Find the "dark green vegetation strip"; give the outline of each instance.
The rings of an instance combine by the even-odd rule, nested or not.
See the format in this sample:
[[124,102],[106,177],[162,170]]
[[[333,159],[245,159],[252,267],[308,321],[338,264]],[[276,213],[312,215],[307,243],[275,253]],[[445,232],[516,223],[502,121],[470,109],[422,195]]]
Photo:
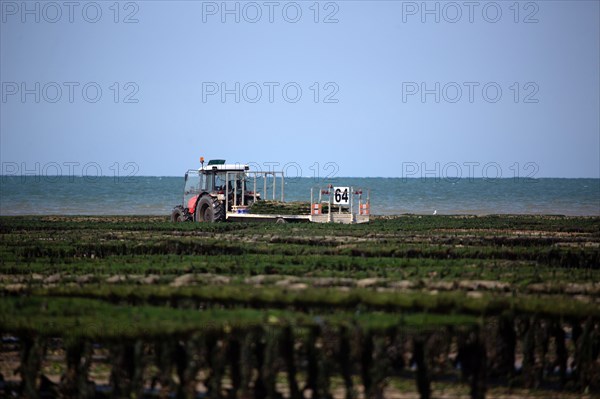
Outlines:
[[[531,215],[449,216],[438,215],[434,216],[405,215],[397,217],[376,217],[368,224],[352,225],[311,224],[302,226],[305,231],[342,231],[349,233],[360,231],[377,232],[395,232],[404,231],[409,232],[441,230],[439,229],[500,230],[551,232],[565,232],[590,233],[598,238],[600,234],[600,217],[539,216]],[[174,231],[174,225],[168,221],[169,217],[132,216],[0,216],[0,232],[5,233],[20,229],[31,231],[36,230],[101,230]],[[203,224],[185,223],[177,226],[176,230],[185,231],[194,230],[199,231],[218,232],[237,231],[241,229],[262,232],[268,231],[283,232],[291,230],[288,225],[269,225],[246,223],[233,223]]]
[[473,325],[479,322],[477,318],[465,315],[402,314],[396,313],[372,312],[368,314],[340,312],[331,315],[319,316],[298,312],[272,309],[264,310],[236,308],[232,309],[209,309],[202,311],[159,306],[136,306],[116,305],[87,298],[46,298],[38,296],[15,298],[1,298],[0,303],[0,330],[21,334],[38,333],[48,337],[57,336],[69,338],[109,339],[128,338],[150,338],[169,337],[175,334],[183,336],[200,331],[224,332],[233,329],[246,329],[257,326],[270,326],[279,327],[288,325],[301,328],[325,324],[331,327],[347,326],[359,326],[366,331],[383,331],[389,328],[398,326],[406,328],[423,329],[441,326],[464,325]]
[[328,313],[337,309],[345,310],[360,309],[368,311],[408,312],[413,311],[444,314],[465,314],[482,316],[491,315],[498,315],[508,310],[521,314],[536,314],[552,317],[600,317],[600,308],[597,304],[575,301],[566,296],[541,297],[530,295],[515,297],[510,296],[486,295],[471,298],[462,292],[427,294],[419,292],[380,292],[364,289],[356,289],[349,291],[326,288],[312,288],[296,291],[278,287],[218,286],[191,287],[145,286],[98,286],[92,285],[83,287],[71,287],[36,289],[32,293],[37,296],[94,298],[116,303],[128,302],[133,305],[143,303],[166,304],[185,304],[209,306],[219,304],[231,307],[236,306],[255,308],[276,308],[313,309]]

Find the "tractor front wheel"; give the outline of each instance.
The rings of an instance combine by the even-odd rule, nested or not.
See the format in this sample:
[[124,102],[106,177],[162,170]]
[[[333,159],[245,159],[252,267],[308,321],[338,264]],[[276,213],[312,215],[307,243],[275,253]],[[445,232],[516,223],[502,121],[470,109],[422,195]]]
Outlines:
[[186,220],[185,213],[182,206],[178,206],[173,209],[173,210],[171,214],[171,222],[175,222],[175,223],[179,222],[183,222]]
[[196,207],[195,216],[195,222],[210,222],[225,221],[225,210],[222,201],[215,200],[211,197],[205,194],[198,202]]

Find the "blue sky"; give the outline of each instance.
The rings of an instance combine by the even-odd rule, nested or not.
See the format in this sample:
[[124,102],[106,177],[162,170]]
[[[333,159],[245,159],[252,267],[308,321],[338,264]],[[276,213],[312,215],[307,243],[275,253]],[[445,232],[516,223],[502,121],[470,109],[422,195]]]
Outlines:
[[91,2],[16,2],[1,0],[0,75],[2,86],[0,121],[0,154],[3,173],[95,173],[176,176],[198,165],[198,156],[250,163],[265,168],[274,161],[279,169],[298,164],[304,177],[318,175],[404,177],[430,175],[474,177],[528,175],[539,177],[600,177],[600,6],[598,1],[444,2],[376,1],[220,2],[185,1]]

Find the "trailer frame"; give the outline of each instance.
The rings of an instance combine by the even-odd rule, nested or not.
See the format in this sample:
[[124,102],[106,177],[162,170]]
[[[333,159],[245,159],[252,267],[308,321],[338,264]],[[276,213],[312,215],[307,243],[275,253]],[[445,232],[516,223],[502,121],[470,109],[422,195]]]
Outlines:
[[[349,187],[349,206],[337,205],[333,199],[333,185],[329,184],[326,190],[319,188],[318,202],[315,202],[314,187],[311,188],[310,211],[308,215],[298,214],[294,215],[284,214],[255,214],[249,213],[250,205],[245,202],[246,194],[239,199],[237,195],[239,181],[242,194],[246,192],[246,181],[250,174],[252,181],[253,193],[253,203],[259,199],[265,200],[270,197],[275,200],[278,196],[281,202],[285,202],[285,176],[283,171],[254,171],[246,170],[242,171],[226,171],[226,182],[234,181],[233,188],[226,184],[225,201],[225,219],[240,221],[274,221],[278,223],[295,222],[338,223],[350,224],[359,223],[367,223],[370,219],[370,191],[367,191],[366,200],[363,200],[363,190]],[[326,202],[328,213],[315,212],[316,209],[321,209]],[[258,191],[258,179],[263,179],[262,195]],[[280,179],[280,194],[277,196],[277,183]],[[233,205],[229,206],[230,193],[233,198]],[[332,211],[334,205],[338,207],[338,212]],[[269,180],[271,180],[271,190],[268,190]],[[327,200],[323,200],[323,195],[328,195]],[[359,207],[354,207],[356,202]]]

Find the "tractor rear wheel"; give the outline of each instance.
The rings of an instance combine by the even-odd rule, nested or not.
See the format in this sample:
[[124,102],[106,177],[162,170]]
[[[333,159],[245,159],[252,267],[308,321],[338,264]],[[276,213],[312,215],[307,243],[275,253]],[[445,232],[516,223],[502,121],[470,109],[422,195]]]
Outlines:
[[211,197],[205,194],[198,202],[196,206],[195,217],[195,222],[210,222],[225,221],[225,210],[224,205],[222,201],[215,200]]
[[173,210],[171,214],[171,222],[177,223],[180,222],[184,222],[186,219],[183,208],[184,207],[178,206],[173,209]]

